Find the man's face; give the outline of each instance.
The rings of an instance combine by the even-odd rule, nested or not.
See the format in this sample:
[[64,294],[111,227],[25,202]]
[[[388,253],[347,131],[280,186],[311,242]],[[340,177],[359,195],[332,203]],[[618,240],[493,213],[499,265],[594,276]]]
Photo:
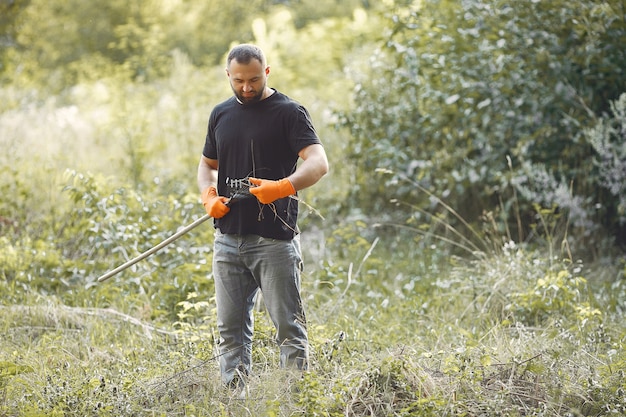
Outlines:
[[268,76],[270,71],[269,66],[265,67],[258,60],[252,59],[248,64],[242,64],[233,59],[226,71],[229,78],[230,84],[236,98],[244,105],[254,103],[263,100]]

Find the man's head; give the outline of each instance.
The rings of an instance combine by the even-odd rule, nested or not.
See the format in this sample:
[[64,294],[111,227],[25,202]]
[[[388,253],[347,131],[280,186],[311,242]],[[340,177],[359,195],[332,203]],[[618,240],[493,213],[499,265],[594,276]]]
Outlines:
[[267,80],[271,68],[266,64],[266,60],[263,51],[255,45],[247,44],[243,44],[235,47],[228,53],[226,72],[232,89],[239,102],[243,104],[252,104],[266,98]]

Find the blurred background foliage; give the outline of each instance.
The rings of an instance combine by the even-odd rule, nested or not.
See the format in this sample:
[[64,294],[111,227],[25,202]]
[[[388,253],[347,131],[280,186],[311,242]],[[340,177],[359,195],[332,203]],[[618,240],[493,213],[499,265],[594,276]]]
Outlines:
[[[624,1],[578,2],[525,0],[513,2],[457,1],[427,1],[419,2],[397,2],[384,24],[384,37],[370,58],[370,66],[354,70],[352,77],[356,82],[355,104],[342,119],[342,125],[350,130],[352,139],[348,151],[356,171],[352,197],[345,201],[363,209],[383,212],[394,219],[402,210],[381,210],[393,198],[428,205],[430,197],[403,179],[409,177],[453,204],[465,218],[477,219],[486,211],[494,210],[510,226],[513,239],[525,242],[535,218],[534,203],[566,212],[573,244],[585,249],[607,238],[611,247],[615,238],[623,246],[626,238],[626,211],[623,202],[626,162],[623,118],[612,107],[626,90],[626,23]],[[371,180],[372,173],[381,166],[393,172],[385,179]],[[596,125],[618,125],[612,132],[596,130]],[[593,143],[599,140],[608,146],[600,153]]]
[[[223,56],[233,42],[253,39],[253,22],[257,19],[265,19],[281,8],[289,10],[294,31],[327,18],[350,17],[356,7],[362,6],[361,1],[355,0],[336,2],[328,0],[322,2],[269,0],[196,2],[188,0],[176,0],[108,1],[99,5],[79,0],[58,1],[28,0],[6,0],[1,3],[0,32],[2,36],[2,69],[3,81],[21,86],[46,84],[50,92],[59,92],[80,82],[97,80],[115,73],[135,81],[148,81],[157,79],[171,73],[172,51],[178,51],[186,55],[195,66],[222,65]],[[282,25],[288,22],[274,22]]]
[[[385,236],[388,250],[407,255],[405,232],[418,248],[456,239],[450,230],[460,231],[468,239],[488,237],[495,248],[510,240],[523,244],[559,243],[571,256],[595,260],[622,254],[626,239],[626,97],[626,20],[623,0],[565,2],[528,0],[513,2],[430,0],[356,0],[344,1],[288,0],[216,1],[164,0],[89,2],[82,1],[4,0],[0,2],[0,139],[3,145],[0,212],[0,232],[6,236],[43,236],[49,244],[80,257],[66,237],[87,233],[82,221],[68,220],[77,214],[94,216],[86,201],[62,191],[68,184],[67,170],[94,182],[105,199],[123,189],[151,202],[196,201],[195,171],[211,107],[231,94],[224,72],[224,56],[235,42],[257,42],[267,51],[271,71],[270,84],[308,106],[331,159],[332,172],[321,184],[303,192],[303,223],[321,239],[335,239],[340,230],[355,229],[368,241]],[[551,227],[541,224],[544,209],[553,214]],[[141,238],[157,235],[155,227],[142,234]],[[111,256],[110,263],[97,268],[105,269],[121,259]],[[194,217],[203,214],[199,204]],[[138,215],[137,224],[147,220]]]

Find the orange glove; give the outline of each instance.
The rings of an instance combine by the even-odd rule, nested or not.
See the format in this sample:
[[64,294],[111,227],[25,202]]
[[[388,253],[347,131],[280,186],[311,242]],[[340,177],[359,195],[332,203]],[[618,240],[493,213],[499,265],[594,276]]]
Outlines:
[[230,211],[229,207],[224,204],[228,202],[228,198],[219,196],[215,187],[211,186],[202,191],[202,201],[206,211],[211,217],[216,218],[220,218],[224,216]]
[[277,181],[260,179],[250,177],[249,182],[257,186],[255,187],[250,187],[250,193],[256,196],[259,201],[263,204],[269,204],[281,198],[295,194],[296,190],[290,180],[286,178]]

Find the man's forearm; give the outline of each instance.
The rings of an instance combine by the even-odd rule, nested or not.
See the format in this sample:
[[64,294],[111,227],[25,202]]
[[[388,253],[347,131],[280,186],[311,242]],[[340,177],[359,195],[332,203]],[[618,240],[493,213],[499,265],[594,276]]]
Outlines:
[[311,147],[308,152],[303,155],[303,162],[298,167],[294,173],[288,177],[296,191],[304,189],[313,185],[319,181],[328,171],[328,161],[325,153],[321,147]]
[[204,191],[207,187],[213,186],[217,187],[217,171],[210,166],[202,159],[201,159],[198,166],[197,181],[198,187],[200,192]]

